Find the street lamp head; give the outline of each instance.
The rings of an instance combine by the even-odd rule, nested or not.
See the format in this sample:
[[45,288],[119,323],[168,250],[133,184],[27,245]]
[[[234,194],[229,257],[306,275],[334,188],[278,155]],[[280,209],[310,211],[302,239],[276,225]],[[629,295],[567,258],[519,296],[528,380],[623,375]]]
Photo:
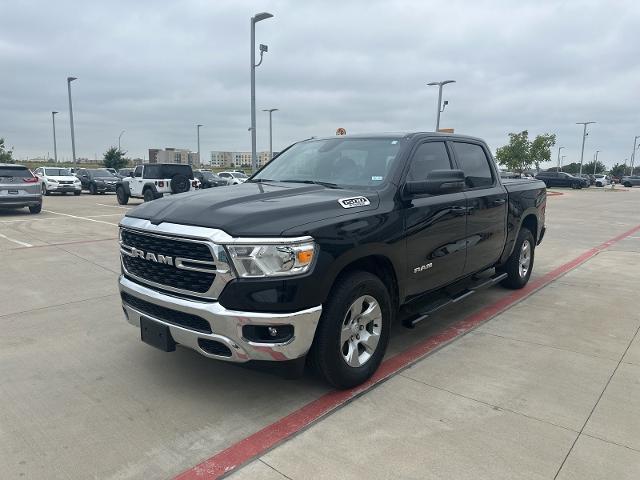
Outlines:
[[273,109],[264,109],[261,111],[268,112],[272,112],[280,110],[276,108],[271,108]]
[[257,14],[252,17],[252,22],[255,23],[273,17],[273,15],[267,12],[263,12]]
[[60,112],[56,111],[52,111],[52,113],[51,111],[52,115],[58,114]]
[[204,125],[202,124],[197,124],[197,127],[201,127]]
[[69,82],[69,83],[77,79],[77,77],[73,77],[69,76],[71,77],[67,77],[67,82]]

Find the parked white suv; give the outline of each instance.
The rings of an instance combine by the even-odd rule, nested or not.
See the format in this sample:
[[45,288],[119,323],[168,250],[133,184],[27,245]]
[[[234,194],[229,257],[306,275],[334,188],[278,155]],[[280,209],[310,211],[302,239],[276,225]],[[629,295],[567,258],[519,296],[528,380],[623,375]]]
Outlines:
[[231,171],[222,172],[218,173],[218,176],[223,178],[227,180],[229,185],[236,185],[244,182],[248,179],[247,175],[241,172]]
[[143,164],[136,167],[129,177],[124,177],[117,183],[116,190],[119,205],[126,205],[130,198],[142,198],[146,202],[168,195],[182,193],[199,188],[199,181],[195,179],[190,165],[178,164]]
[[611,182],[610,177],[607,175],[597,174],[599,175],[595,175],[595,186],[598,187],[603,187],[609,185]]
[[42,193],[45,195],[49,195],[53,192],[58,192],[64,195],[69,192],[74,193],[75,196],[80,195],[82,190],[81,181],[66,168],[52,167],[39,167],[34,171],[34,175],[38,177],[41,185]]

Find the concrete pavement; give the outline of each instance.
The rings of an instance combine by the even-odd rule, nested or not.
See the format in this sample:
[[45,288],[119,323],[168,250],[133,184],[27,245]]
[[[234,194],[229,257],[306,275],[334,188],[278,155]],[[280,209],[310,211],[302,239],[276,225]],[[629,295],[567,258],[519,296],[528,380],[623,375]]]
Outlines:
[[[0,478],[119,478],[169,478],[318,398],[329,389],[311,376],[295,381],[206,359],[184,349],[167,355],[139,342],[139,334],[123,320],[116,285],[119,268],[116,224],[125,209],[117,206],[114,195],[45,198],[45,211],[40,215],[0,211],[0,248],[3,258],[0,273],[0,402]],[[633,308],[640,243],[635,237],[620,242],[526,300],[355,401],[236,473],[242,478],[304,478],[348,478],[352,476],[384,478],[552,478],[566,457],[558,478],[587,478],[582,473],[613,472],[612,478],[637,478],[639,405],[624,398],[639,398],[640,342],[632,339],[639,317]],[[549,198],[547,238],[537,253],[534,279],[594,246],[640,223],[637,211],[640,189],[618,193],[589,189]],[[414,331],[395,326],[389,355],[403,351],[505,296],[509,292],[494,287],[448,309]]]

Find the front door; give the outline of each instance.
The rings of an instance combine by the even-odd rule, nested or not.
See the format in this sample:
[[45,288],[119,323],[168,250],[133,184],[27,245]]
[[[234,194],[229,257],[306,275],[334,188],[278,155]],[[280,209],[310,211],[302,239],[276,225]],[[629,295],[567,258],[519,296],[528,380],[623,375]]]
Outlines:
[[134,170],[134,177],[130,180],[129,185],[131,195],[136,196],[142,196],[143,172],[143,166],[139,165]]
[[467,253],[464,271],[465,275],[475,273],[495,264],[502,254],[506,239],[506,221],[508,201],[506,189],[498,181],[498,176],[489,153],[481,143],[455,141],[451,143],[458,168],[464,171],[465,175],[467,207],[467,219],[466,230]]
[[[466,223],[466,198],[464,192],[457,192],[438,195],[419,195],[407,200],[404,212],[407,247],[407,294],[411,296],[439,288],[462,276],[466,253],[465,235]],[[427,141],[418,145],[414,150],[406,177],[406,181],[418,181],[425,180],[430,171],[453,168],[447,146],[444,141]]]

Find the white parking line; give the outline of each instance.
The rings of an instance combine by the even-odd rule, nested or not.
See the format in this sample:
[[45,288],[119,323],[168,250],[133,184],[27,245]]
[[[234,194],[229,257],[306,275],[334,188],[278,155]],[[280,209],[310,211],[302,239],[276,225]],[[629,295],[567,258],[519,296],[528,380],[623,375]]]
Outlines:
[[34,246],[28,243],[17,240],[10,238],[3,234],[0,234],[0,237],[5,239],[11,242],[15,243],[24,247],[31,247]]
[[117,228],[118,224],[116,223],[108,222],[100,220],[98,220],[86,217],[79,216],[68,214],[46,210],[43,209],[42,211],[53,214],[58,215],[89,221],[111,225],[116,226]]
[[106,214],[94,215],[89,215],[85,218],[97,218],[104,217],[117,216],[121,216],[125,213],[123,212],[121,213]]
[[6,220],[0,221],[0,224],[7,224],[23,222],[45,221],[54,221],[65,220],[62,218],[55,217],[53,218],[34,218],[22,219]]
[[96,203],[96,205],[108,207],[115,208],[119,208],[128,210],[134,207],[126,207],[122,206],[110,205],[98,203]]

